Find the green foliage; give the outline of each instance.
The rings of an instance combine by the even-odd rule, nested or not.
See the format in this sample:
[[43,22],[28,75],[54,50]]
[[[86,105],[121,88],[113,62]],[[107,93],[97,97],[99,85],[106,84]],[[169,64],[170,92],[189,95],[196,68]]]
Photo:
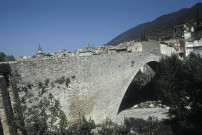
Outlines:
[[0,53],[0,62],[11,61],[15,61],[15,59],[13,55],[5,55],[5,53],[1,52]]
[[47,130],[48,132],[47,128],[48,128],[47,124],[46,120],[47,122],[48,117],[45,111],[45,107],[44,109],[43,107],[40,113],[39,112],[35,110],[36,111],[32,111],[32,114],[30,118],[26,120],[28,121],[26,121],[27,123],[25,129],[27,130],[27,134],[30,135],[34,134],[35,135],[43,135],[47,134]]
[[95,122],[92,120],[91,121],[91,117],[89,120],[87,120],[83,117],[81,120],[81,124],[80,125],[79,130],[78,130],[81,135],[92,135],[91,130],[95,128],[96,128]]
[[124,120],[125,132],[126,130],[125,134],[126,134],[130,131],[132,130],[133,131],[138,134],[148,134],[157,135],[161,134],[172,135],[171,127],[162,121],[158,121],[158,119],[154,117],[150,117],[146,120],[141,119],[127,118]]
[[48,84],[46,83],[50,83],[46,80],[45,82],[45,86],[40,80],[38,84],[38,89],[41,89],[41,92],[38,94],[40,95],[44,94],[46,91],[46,87]]
[[30,83],[29,82],[27,86],[30,90],[31,89],[33,85]]
[[54,82],[51,82],[51,87],[54,88],[55,86]]
[[100,125],[97,126],[101,128],[99,129],[98,130],[98,134],[103,135],[116,135],[120,134],[118,135],[126,134],[130,131],[126,130],[128,129],[125,125],[121,125],[121,126],[113,122],[109,119],[106,119],[105,123],[104,123]]
[[50,81],[49,79],[45,79],[45,84],[47,87]]
[[[149,117],[148,120],[139,119],[131,118],[126,118],[124,119],[124,123],[120,125],[118,125],[110,120],[109,119],[104,123],[100,125],[97,126],[101,128],[99,129],[98,132],[99,135],[120,135],[137,134],[148,134],[157,135],[161,134],[172,135],[172,132],[170,126],[162,122],[158,121],[158,119],[154,117]],[[130,132],[133,131],[133,133]]]
[[57,100],[55,100],[55,108],[60,109],[60,102]]
[[62,77],[56,80],[55,82],[61,84],[63,84],[65,81],[66,80],[64,76],[62,76]]
[[16,61],[15,57],[12,55],[7,55],[6,57],[6,61]]
[[47,97],[51,100],[54,98],[52,94],[53,93],[49,93],[49,97]]
[[40,89],[43,87],[43,83],[40,81],[39,80],[38,87]]
[[68,131],[68,127],[67,126],[68,122],[66,117],[63,111],[60,111],[59,116],[60,120],[61,119],[59,123],[60,127],[59,128],[60,133],[62,134],[66,134]]
[[176,134],[201,134],[202,132],[201,128],[202,126],[202,121],[198,119],[202,117],[202,99],[201,101],[202,93],[202,59],[199,55],[191,54],[183,61],[176,58],[178,57],[174,55],[170,57],[166,57],[161,60],[157,69],[156,93],[162,101],[170,106],[169,114],[173,121],[173,129]]
[[74,74],[72,77],[72,79],[75,79],[76,78]]
[[0,52],[0,62],[5,62],[6,58],[6,55],[2,52]]
[[9,76],[11,72],[10,65],[8,64],[3,63],[1,64],[0,65],[0,75],[3,75],[5,79],[7,87],[9,84]]
[[25,126],[24,120],[25,120],[23,113],[25,111],[26,107],[26,105],[24,108],[21,101],[17,102],[14,106],[14,115],[15,113],[14,118],[14,124],[16,128],[17,129],[23,133],[24,134],[26,134],[26,129],[24,128]]
[[70,83],[70,79],[68,78],[66,78],[65,84],[67,88],[68,88],[68,87]]
[[[60,108],[60,102],[55,100],[55,104],[53,107],[50,103],[49,98],[44,97],[44,98],[40,100],[40,101],[37,105],[33,105],[32,107],[21,110],[22,115],[24,112],[24,115],[27,109],[28,115],[27,113],[28,117],[26,119],[25,124],[26,122],[25,126],[22,127],[22,130],[26,131],[26,134],[29,135],[47,135],[51,134],[60,135],[65,135],[69,133],[68,126],[68,122],[66,117],[64,113]],[[58,126],[54,125],[53,125],[56,121],[58,117],[60,120],[60,121],[58,124]],[[47,110],[50,110],[51,114],[49,115],[47,115]],[[51,94],[48,95],[51,97]],[[52,113],[57,113],[55,114]]]
[[134,63],[136,62],[132,61],[131,62],[131,67],[134,67]]
[[[70,79],[69,78],[66,78],[63,76],[55,81],[56,83],[61,84],[65,83],[66,87],[68,88],[69,85],[70,83]],[[75,76],[72,76],[72,78],[75,78]],[[52,84],[51,85],[52,85]],[[52,87],[53,87],[53,86]]]

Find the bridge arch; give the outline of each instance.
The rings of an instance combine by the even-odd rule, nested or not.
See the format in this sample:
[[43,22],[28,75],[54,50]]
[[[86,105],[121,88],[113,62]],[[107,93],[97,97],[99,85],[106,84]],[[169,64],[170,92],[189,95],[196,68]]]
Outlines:
[[[153,55],[150,57],[148,57],[144,59],[145,60],[138,62],[140,63],[136,65],[138,66],[135,66],[133,70],[133,75],[132,73],[130,77],[129,75],[129,78],[126,84],[125,85],[124,89],[122,89],[122,91],[120,92],[121,102],[119,99],[119,105],[120,106],[122,100],[126,92],[132,81],[135,77],[138,72],[141,68],[142,67],[146,64],[148,64],[154,71],[155,69],[155,67],[158,62],[159,62],[160,58],[161,57]],[[117,109],[117,106],[116,109],[117,114],[118,114],[119,106]]]
[[[155,63],[159,62],[159,61],[161,57],[160,55],[151,54],[147,55],[149,54],[145,55],[143,55],[139,57],[139,60],[136,59],[134,63],[134,66],[129,67],[126,69],[128,73],[128,76],[124,77],[123,78],[122,80],[118,80],[114,86],[114,88],[111,87],[112,89],[109,88],[107,92],[105,90],[104,94],[100,100],[101,101],[98,101],[94,107],[94,112],[91,114],[94,114],[95,117],[92,118],[97,122],[103,121],[103,119],[110,118],[111,120],[116,122],[117,120],[119,108],[123,98],[126,92],[132,81],[140,69],[146,64],[147,64],[153,68],[154,68],[155,64]],[[97,106],[98,104],[99,106],[99,107]],[[103,98],[104,97],[106,98]],[[100,103],[101,102],[103,103]]]
[[[119,109],[117,114],[118,114],[124,110],[129,108],[140,102],[144,101],[144,100],[149,98],[149,100],[151,100],[152,90],[148,93],[150,94],[146,94],[145,91],[148,92],[146,89],[153,84],[150,83],[155,74],[156,68],[156,67],[158,63],[157,61],[151,61],[142,66],[136,74],[128,87],[120,104]],[[144,82],[141,81],[143,80],[139,80],[140,78],[144,80]],[[145,82],[145,81],[149,84],[144,84]],[[141,86],[139,85],[143,85],[143,87]],[[144,73],[145,75],[141,74]]]

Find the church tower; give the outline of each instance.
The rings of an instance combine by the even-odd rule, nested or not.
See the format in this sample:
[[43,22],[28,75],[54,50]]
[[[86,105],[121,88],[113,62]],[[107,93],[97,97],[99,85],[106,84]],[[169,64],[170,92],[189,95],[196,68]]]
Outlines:
[[42,49],[41,48],[41,47],[39,43],[39,47],[37,53],[38,54],[43,53]]
[[40,45],[39,43],[39,47],[36,55],[37,58],[41,58],[46,55],[44,54]]
[[93,51],[93,47],[91,45],[89,41],[86,47],[86,50],[89,51]]

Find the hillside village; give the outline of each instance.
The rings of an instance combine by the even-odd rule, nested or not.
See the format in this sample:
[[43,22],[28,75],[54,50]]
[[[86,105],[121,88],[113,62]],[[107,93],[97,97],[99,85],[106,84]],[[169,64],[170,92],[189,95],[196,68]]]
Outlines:
[[[160,40],[160,39],[155,43],[158,44],[157,53],[162,54],[169,56],[174,53],[175,54],[177,54],[178,58],[183,59],[187,56],[192,52],[193,52],[202,56],[202,23],[196,22],[194,23],[186,23],[179,25],[174,26],[173,29],[173,35],[171,39],[167,40]],[[87,56],[105,54],[111,54],[124,52],[133,53],[141,53],[144,45],[149,45],[149,43],[153,41],[149,40],[148,40],[144,38],[142,42],[137,42],[133,40],[134,41],[123,42],[115,46],[109,45],[98,46],[97,48],[93,48],[89,41],[84,50],[80,48],[75,51],[71,52],[69,52],[66,50],[59,51],[53,52],[47,54],[43,53],[43,51],[40,45],[39,46],[38,50],[35,56],[20,56],[16,58],[16,59],[20,61],[23,60],[44,59],[57,58],[72,57]]]

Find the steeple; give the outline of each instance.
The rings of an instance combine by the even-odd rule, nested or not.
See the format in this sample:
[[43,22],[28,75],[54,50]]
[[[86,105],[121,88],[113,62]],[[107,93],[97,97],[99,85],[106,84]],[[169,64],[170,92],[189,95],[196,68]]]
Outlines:
[[37,53],[40,54],[38,53],[43,53],[42,49],[41,48],[40,43],[39,46]]
[[45,54],[44,54],[40,45],[39,43],[39,47],[36,55],[37,58],[41,58],[45,56]]
[[89,41],[86,48],[91,48],[91,45]]

